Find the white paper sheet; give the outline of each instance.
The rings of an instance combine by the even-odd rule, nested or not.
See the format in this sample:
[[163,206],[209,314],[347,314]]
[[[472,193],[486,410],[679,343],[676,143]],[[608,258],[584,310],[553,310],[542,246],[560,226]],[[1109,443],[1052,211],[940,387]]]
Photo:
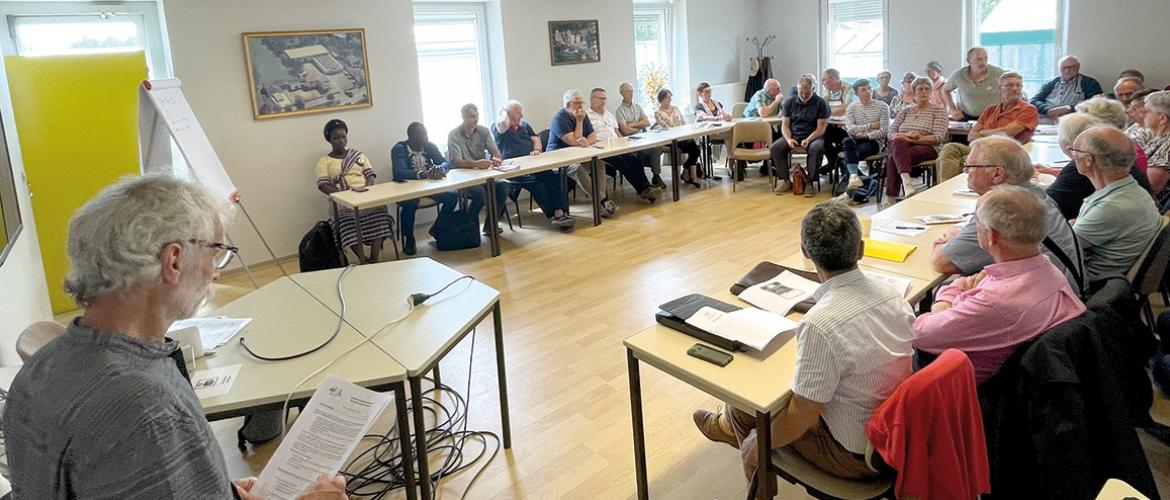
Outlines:
[[953,192],[954,195],[967,197],[971,197],[978,198],[980,195],[975,191],[969,188],[963,188],[965,189],[960,189]]
[[760,308],[782,316],[788,314],[794,306],[810,297],[821,284],[807,279],[788,271],[784,271],[777,276],[746,289],[738,296],[741,300]]
[[685,321],[694,326],[728,339],[738,341],[761,352],[777,335],[796,328],[797,323],[776,314],[756,308],[746,308],[727,313],[708,307],[703,307]]
[[923,224],[929,225],[965,222],[966,218],[960,214],[940,214],[938,215],[933,215],[915,216],[914,219]]
[[236,380],[241,366],[239,363],[234,365],[214,368],[195,372],[190,376],[193,387],[198,398],[203,399],[227,394]]
[[322,475],[333,476],[339,471],[377,417],[390,402],[390,394],[370,391],[329,374],[321,384],[260,475],[253,491],[261,497],[271,500],[293,499],[300,495]]
[[168,331],[173,331],[193,326],[198,327],[204,351],[209,351],[223,345],[251,322],[252,318],[239,318],[214,317],[210,318],[192,318],[177,321],[171,325]]
[[885,220],[875,225],[873,229],[888,233],[902,235],[910,237],[915,237],[925,232],[929,229],[926,225],[898,220]]
[[912,283],[910,279],[891,275],[874,271],[863,270],[863,274],[872,279],[881,282],[890,286],[901,295],[905,297],[910,290]]

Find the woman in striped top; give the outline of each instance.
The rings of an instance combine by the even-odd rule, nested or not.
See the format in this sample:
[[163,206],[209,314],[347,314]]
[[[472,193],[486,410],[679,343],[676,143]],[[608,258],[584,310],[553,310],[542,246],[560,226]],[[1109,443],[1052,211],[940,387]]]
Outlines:
[[[336,119],[328,121],[324,128],[324,138],[331,144],[332,151],[318,161],[316,167],[318,189],[326,194],[353,189],[363,190],[374,183],[375,175],[371,162],[364,153],[347,147],[348,128],[344,121]],[[342,247],[349,247],[355,254],[361,264],[378,262],[383,240],[393,235],[393,222],[385,206],[362,210],[360,220],[360,235],[358,221],[353,210],[339,207],[335,223],[339,229]],[[363,243],[371,246],[368,258],[363,251]]]
[[914,96],[914,105],[904,108],[895,118],[889,129],[889,160],[887,164],[886,194],[892,197],[898,197],[900,189],[904,188],[906,198],[917,192],[910,182],[911,167],[916,164],[937,158],[939,145],[947,138],[949,120],[943,108],[931,103],[932,84],[929,78],[920,78],[915,79],[911,86]]
[[878,153],[884,144],[890,121],[889,106],[885,102],[875,99],[868,79],[858,79],[852,84],[854,94],[859,100],[849,105],[846,112],[845,128],[848,135],[842,142],[846,167],[849,172],[848,189],[856,189],[862,186],[858,166],[859,160]]

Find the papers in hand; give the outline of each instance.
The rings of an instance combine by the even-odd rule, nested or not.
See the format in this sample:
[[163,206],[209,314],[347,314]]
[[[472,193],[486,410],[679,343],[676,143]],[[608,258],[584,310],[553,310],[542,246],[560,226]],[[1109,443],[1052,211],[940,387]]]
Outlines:
[[723,312],[707,306],[701,308],[685,321],[689,324],[728,339],[738,341],[761,352],[778,335],[796,328],[797,323],[774,313],[754,308],[745,308],[730,312]]
[[167,332],[174,331],[194,326],[198,328],[204,351],[212,350],[224,344],[251,322],[252,318],[237,318],[214,317],[210,318],[193,318],[177,321],[171,325]]
[[964,222],[966,219],[962,214],[942,214],[940,215],[933,215],[915,216],[914,219],[923,224],[931,225]]
[[331,477],[338,472],[366,433],[375,419],[389,403],[391,395],[370,391],[329,374],[321,384],[260,475],[253,491],[260,497],[275,500],[297,498],[322,475]]
[[817,282],[807,279],[788,271],[784,271],[772,278],[745,289],[739,296],[741,300],[765,310],[781,316],[788,314],[795,305],[809,298],[819,286]]
[[874,226],[873,229],[888,233],[901,235],[911,237],[917,236],[928,230],[927,226],[914,223],[896,220],[886,220]]
[[873,271],[863,270],[864,275],[873,280],[886,284],[890,286],[901,295],[905,297],[910,290],[912,284],[910,279],[890,275]]

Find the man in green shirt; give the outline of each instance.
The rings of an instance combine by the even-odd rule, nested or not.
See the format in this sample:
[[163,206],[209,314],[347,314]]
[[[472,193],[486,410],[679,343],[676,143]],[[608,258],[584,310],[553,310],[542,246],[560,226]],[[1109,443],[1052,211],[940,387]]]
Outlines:
[[1077,170],[1091,181],[1096,191],[1084,200],[1073,228],[1083,247],[1087,281],[1091,283],[1112,275],[1125,276],[1160,228],[1160,216],[1149,193],[1139,186],[1129,174],[1129,167],[1134,163],[1135,153],[1131,141],[1120,130],[1098,125],[1078,135],[1071,150]]
[[[952,120],[959,121],[976,120],[986,108],[999,102],[998,80],[1004,69],[988,64],[988,53],[983,47],[973,47],[966,52],[968,65],[960,68],[954,72],[943,87],[943,96],[948,114]],[[952,92],[958,90],[958,103],[952,96]]]

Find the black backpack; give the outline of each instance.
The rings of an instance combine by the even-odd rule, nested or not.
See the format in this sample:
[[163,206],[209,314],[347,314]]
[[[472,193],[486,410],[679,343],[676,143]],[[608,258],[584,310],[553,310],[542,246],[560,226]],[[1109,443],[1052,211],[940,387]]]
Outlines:
[[428,232],[435,238],[437,249],[442,251],[475,248],[480,247],[481,241],[479,222],[477,214],[473,214],[466,210],[459,210],[450,212],[440,212],[438,217]]
[[877,180],[877,175],[860,177],[863,183],[862,187],[856,189],[852,189],[847,191],[850,196],[855,203],[867,203],[870,197],[876,194],[879,184]]
[[344,267],[345,263],[339,253],[332,226],[329,221],[318,221],[302,239],[298,249],[300,272],[307,272]]

